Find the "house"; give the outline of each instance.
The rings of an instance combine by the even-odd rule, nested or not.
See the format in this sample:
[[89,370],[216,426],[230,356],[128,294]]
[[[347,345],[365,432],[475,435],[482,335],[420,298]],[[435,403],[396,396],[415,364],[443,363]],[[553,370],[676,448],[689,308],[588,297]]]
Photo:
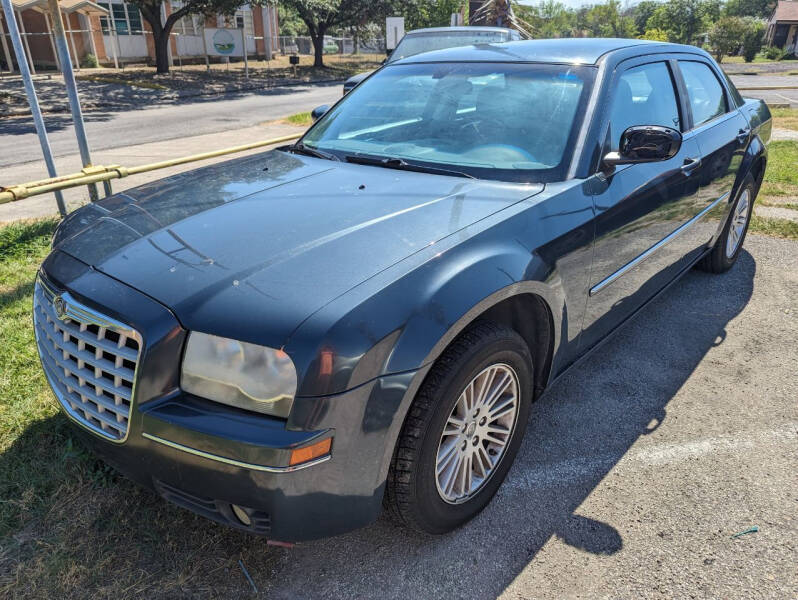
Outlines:
[[[70,51],[77,68],[88,54],[93,54],[101,64],[112,66],[121,63],[154,62],[155,54],[151,29],[136,6],[122,0],[59,0]],[[271,5],[260,7],[244,4],[232,18],[219,15],[206,18],[201,15],[191,15],[181,18],[173,27],[169,50],[171,61],[198,59],[205,56],[203,33],[204,27],[242,27],[246,33],[248,56],[267,58],[279,49],[277,8]],[[33,70],[59,68],[55,47],[47,0],[12,0],[28,60]],[[15,70],[17,58],[7,37],[8,27],[0,12],[0,64],[6,70]],[[162,19],[182,6],[182,0],[165,0],[162,7]]]
[[793,53],[798,52],[798,0],[778,0],[776,7],[769,20],[764,43],[784,49],[788,52]]

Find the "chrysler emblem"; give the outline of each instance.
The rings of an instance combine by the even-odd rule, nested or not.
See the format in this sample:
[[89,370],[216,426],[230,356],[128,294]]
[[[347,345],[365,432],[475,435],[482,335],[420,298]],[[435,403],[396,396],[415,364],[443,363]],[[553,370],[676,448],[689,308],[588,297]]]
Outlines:
[[54,309],[57,317],[61,320],[65,319],[67,310],[67,306],[65,300],[60,296],[56,296],[53,301]]

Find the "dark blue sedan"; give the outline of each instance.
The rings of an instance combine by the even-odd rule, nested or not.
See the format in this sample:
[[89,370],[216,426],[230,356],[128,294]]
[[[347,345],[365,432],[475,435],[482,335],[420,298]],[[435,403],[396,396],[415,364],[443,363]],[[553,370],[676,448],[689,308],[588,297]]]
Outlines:
[[297,144],[150,183],[81,208],[62,222],[36,284],[34,315],[42,366],[62,408],[99,456],[168,500],[215,520],[281,541],[299,541],[341,533],[374,521],[385,506],[405,525],[434,534],[448,532],[480,513],[499,488],[519,448],[533,403],[552,383],[691,267],[721,274],[733,266],[741,251],[755,198],[765,173],[771,120],[763,102],[743,99],[709,55],[695,47],[621,39],[566,39],[487,44],[428,53],[396,61],[380,70],[327,110]]

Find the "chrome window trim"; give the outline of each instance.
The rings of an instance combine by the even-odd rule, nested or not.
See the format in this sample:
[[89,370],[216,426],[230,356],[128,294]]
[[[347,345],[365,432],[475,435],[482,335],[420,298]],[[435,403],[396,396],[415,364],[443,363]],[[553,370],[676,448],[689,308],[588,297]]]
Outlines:
[[237,460],[221,456],[200,450],[147,433],[143,431],[142,436],[147,439],[180,451],[214,461],[250,470],[273,473],[287,473],[296,471],[311,467],[325,462],[331,458],[331,454],[300,464],[280,467],[276,466],[261,465]]
[[649,258],[657,251],[661,249],[678,237],[703,218],[708,213],[723,201],[729,197],[730,193],[727,192],[718,198],[696,215],[658,242],[629,262],[591,288],[589,292],[589,296],[594,296],[618,279]]
[[78,301],[68,292],[59,293],[53,289],[39,272],[36,279],[44,294],[51,301],[57,296],[66,299],[67,307],[63,317],[77,321],[104,327],[135,339],[139,345],[139,349],[135,359],[136,366],[133,373],[132,387],[130,391],[130,407],[125,435],[120,438],[111,437],[105,431],[82,418],[71,408],[68,401],[60,391],[58,381],[54,383],[48,367],[45,363],[38,348],[40,343],[38,327],[35,323],[36,317],[34,311],[34,333],[41,365],[51,389],[64,412],[73,422],[104,440],[121,445],[128,439],[130,432],[130,423],[133,415],[141,356],[143,352],[143,338],[138,331],[98,312]]
[[716,117],[696,127],[687,131],[683,135],[683,140],[687,140],[701,133],[734,117],[739,113],[739,109],[735,108],[730,111]]

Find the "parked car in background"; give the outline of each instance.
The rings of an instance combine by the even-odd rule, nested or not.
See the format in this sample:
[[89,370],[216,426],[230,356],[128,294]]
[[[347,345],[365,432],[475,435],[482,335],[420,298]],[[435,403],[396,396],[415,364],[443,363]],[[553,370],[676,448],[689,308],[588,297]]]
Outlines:
[[[521,40],[520,34],[515,30],[499,27],[459,26],[457,27],[439,27],[414,30],[407,33],[385,61],[389,63],[424,52],[481,43],[497,43]],[[343,88],[344,95],[374,72],[370,71],[354,75],[345,81]]]
[[33,308],[37,344],[45,374],[61,406],[96,454],[171,502],[233,527],[288,542],[338,534],[373,522],[385,504],[407,527],[442,534],[470,520],[488,504],[506,476],[522,441],[532,403],[562,374],[693,266],[718,274],[732,267],[741,251],[756,195],[765,172],[772,119],[764,102],[743,99],[709,55],[696,47],[628,39],[561,39],[469,46],[396,59],[344,97],[291,146],[154,181],[78,209],[61,222],[36,282]]

